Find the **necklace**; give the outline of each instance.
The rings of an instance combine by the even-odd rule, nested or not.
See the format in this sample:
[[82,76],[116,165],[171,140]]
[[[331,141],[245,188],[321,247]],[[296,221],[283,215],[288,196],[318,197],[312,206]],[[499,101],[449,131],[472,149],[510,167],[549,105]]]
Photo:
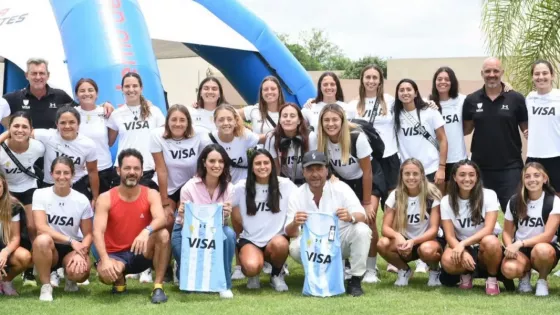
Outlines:
[[133,115],[134,117],[134,121],[137,121],[138,119],[137,115],[139,114],[137,112],[132,110],[130,106],[126,105],[129,110]]

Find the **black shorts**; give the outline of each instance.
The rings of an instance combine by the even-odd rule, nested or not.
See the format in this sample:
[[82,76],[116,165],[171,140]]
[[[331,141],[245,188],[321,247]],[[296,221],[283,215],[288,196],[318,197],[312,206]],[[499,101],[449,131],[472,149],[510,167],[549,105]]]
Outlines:
[[125,264],[125,274],[137,274],[142,272],[152,267],[153,261],[147,258],[142,255],[136,255],[128,250],[120,252],[112,253],[108,253],[109,257]]
[[434,173],[428,174],[426,176],[427,180],[431,183],[434,183],[435,181],[435,176],[436,172],[432,172]]
[[550,180],[550,184],[552,185],[556,192],[560,192],[560,155],[559,157],[545,158],[539,158],[527,157],[526,163],[533,162],[537,162],[541,164],[546,170],[548,174]]
[[103,193],[109,190],[112,186],[113,176],[113,171],[114,169],[115,168],[111,167],[104,170],[102,170],[98,172],[99,180],[99,194]]
[[488,170],[482,169],[481,171],[483,183],[484,187],[492,190],[496,193],[499,200],[502,212],[506,213],[505,212],[507,204],[512,195],[514,195],[521,180],[521,168],[511,168],[513,169],[493,170]]
[[247,239],[243,238],[239,238],[236,245],[238,250],[241,250],[242,247],[248,244],[250,244],[261,250],[264,254],[266,247],[266,245],[262,247],[260,247],[256,245],[251,241]]
[[38,188],[32,188],[22,192],[10,192],[10,194],[21,202],[24,206],[27,205],[31,205],[32,203],[32,199],[34,191]]
[[[423,244],[418,244],[413,246],[413,248],[411,252],[411,256],[406,258],[401,256],[401,260],[402,259],[406,262],[414,261],[420,259],[418,252],[419,247]],[[436,241],[438,242],[443,252],[447,244],[445,238],[437,236],[435,240]],[[410,238],[404,237],[408,240]]]
[[181,188],[179,188],[176,192],[171,195],[168,195],[168,198],[172,200],[177,204],[179,203],[180,197]]
[[63,244],[59,244],[55,243],[55,248],[58,254],[58,259],[57,263],[53,266],[51,267],[51,271],[57,270],[59,268],[64,267],[66,267],[62,265],[64,257],[73,251],[73,248],[69,245]]
[[445,169],[445,182],[446,182],[450,181],[451,177],[452,170],[456,163],[447,163]]
[[[550,245],[554,248],[555,254],[555,259],[554,266],[556,266],[559,260],[560,256],[560,245],[557,243],[550,243]],[[529,260],[530,262],[531,258],[531,252],[533,248],[534,247],[521,247],[519,251],[525,255]]]
[[[347,184],[353,190],[360,201],[363,201],[363,177],[361,177],[357,179],[349,180],[339,177],[339,180]],[[372,185],[372,195],[379,197],[381,197],[382,193],[376,185]]]
[[391,191],[397,187],[399,174],[401,162],[397,153],[388,157],[384,158],[379,161],[380,166],[383,173],[386,185],[387,191]]
[[89,183],[89,176],[85,175],[72,185],[72,189],[73,189],[79,192],[84,195],[91,201],[93,197],[91,191],[91,189]]

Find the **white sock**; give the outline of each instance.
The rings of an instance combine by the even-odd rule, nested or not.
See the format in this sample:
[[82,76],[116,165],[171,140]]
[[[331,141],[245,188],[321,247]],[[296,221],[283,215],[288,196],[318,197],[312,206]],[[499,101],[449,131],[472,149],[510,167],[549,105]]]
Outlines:
[[376,266],[376,262],[377,256],[373,257],[369,257],[367,258],[366,269],[373,270],[375,270]]
[[497,282],[497,278],[495,277],[488,277],[487,280],[491,282]]

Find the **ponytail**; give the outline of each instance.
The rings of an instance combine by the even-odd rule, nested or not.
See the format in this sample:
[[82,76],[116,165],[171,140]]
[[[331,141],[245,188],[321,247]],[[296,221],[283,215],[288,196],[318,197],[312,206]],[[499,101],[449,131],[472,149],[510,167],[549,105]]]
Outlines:
[[141,113],[141,117],[144,121],[145,120],[150,116],[150,106],[147,100],[146,99],[143,95],[140,95]]

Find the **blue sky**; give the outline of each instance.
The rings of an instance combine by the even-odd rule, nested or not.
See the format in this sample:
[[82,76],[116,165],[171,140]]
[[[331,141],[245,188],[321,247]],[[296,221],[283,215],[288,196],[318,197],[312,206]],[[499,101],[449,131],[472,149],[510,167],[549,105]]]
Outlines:
[[345,54],[354,59],[370,54],[390,58],[468,57],[486,55],[484,45],[484,36],[480,30],[481,0],[238,0],[264,20],[276,32],[289,34],[294,41],[301,32],[314,28],[323,29],[327,32],[330,40],[342,48]]

